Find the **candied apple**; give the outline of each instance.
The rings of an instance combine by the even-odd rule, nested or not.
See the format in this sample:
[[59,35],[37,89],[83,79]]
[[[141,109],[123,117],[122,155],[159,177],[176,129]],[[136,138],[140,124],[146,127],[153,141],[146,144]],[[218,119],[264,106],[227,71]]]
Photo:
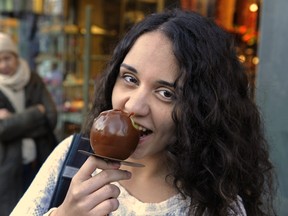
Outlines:
[[140,134],[135,125],[132,118],[133,114],[127,113],[121,110],[110,110],[101,112],[99,116],[95,119],[91,129],[90,136],[90,144],[94,153],[103,156],[116,159],[123,160],[127,159],[135,150],[139,142]]

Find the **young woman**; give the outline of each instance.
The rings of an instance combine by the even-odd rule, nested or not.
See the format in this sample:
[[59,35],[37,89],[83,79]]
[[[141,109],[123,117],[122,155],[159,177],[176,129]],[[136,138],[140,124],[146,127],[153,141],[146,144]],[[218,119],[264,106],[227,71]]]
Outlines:
[[[132,28],[116,48],[106,71],[96,85],[96,96],[88,119],[83,130],[88,135],[94,118],[102,111],[113,108],[135,113],[134,120],[140,127],[141,137],[137,148],[128,160],[134,162],[145,164],[145,168],[136,168],[113,163],[108,163],[90,156],[73,178],[64,202],[57,208],[51,209],[46,215],[177,215],[273,215],[274,211],[271,200],[273,196],[273,170],[270,161],[257,107],[249,97],[248,83],[243,68],[238,59],[229,35],[210,20],[195,13],[173,10],[149,16]],[[11,214],[31,215],[36,212],[41,214],[47,212],[60,169],[66,156],[71,141],[71,137],[61,143],[44,165],[29,190]]]

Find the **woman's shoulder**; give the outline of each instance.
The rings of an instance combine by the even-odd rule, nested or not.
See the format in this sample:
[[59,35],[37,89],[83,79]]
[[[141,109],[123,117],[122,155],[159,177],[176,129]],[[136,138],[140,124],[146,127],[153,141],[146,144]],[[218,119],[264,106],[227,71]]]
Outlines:
[[55,158],[59,158],[66,157],[66,155],[69,149],[73,139],[73,136],[75,135],[71,135],[65,138],[58,144],[50,155],[49,157]]

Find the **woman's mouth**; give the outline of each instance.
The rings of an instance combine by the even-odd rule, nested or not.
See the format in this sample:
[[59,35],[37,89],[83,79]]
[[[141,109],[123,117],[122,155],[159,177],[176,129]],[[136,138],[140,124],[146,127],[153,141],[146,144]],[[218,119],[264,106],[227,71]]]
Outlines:
[[140,133],[140,139],[142,139],[152,133],[153,133],[153,131],[142,126],[138,125],[138,129]]

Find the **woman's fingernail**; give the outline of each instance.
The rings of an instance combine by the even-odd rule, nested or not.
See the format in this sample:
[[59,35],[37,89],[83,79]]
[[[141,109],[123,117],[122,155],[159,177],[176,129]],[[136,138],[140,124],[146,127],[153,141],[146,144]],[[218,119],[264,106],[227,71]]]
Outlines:
[[131,178],[132,174],[130,173],[132,172],[126,171],[127,177],[130,178]]

